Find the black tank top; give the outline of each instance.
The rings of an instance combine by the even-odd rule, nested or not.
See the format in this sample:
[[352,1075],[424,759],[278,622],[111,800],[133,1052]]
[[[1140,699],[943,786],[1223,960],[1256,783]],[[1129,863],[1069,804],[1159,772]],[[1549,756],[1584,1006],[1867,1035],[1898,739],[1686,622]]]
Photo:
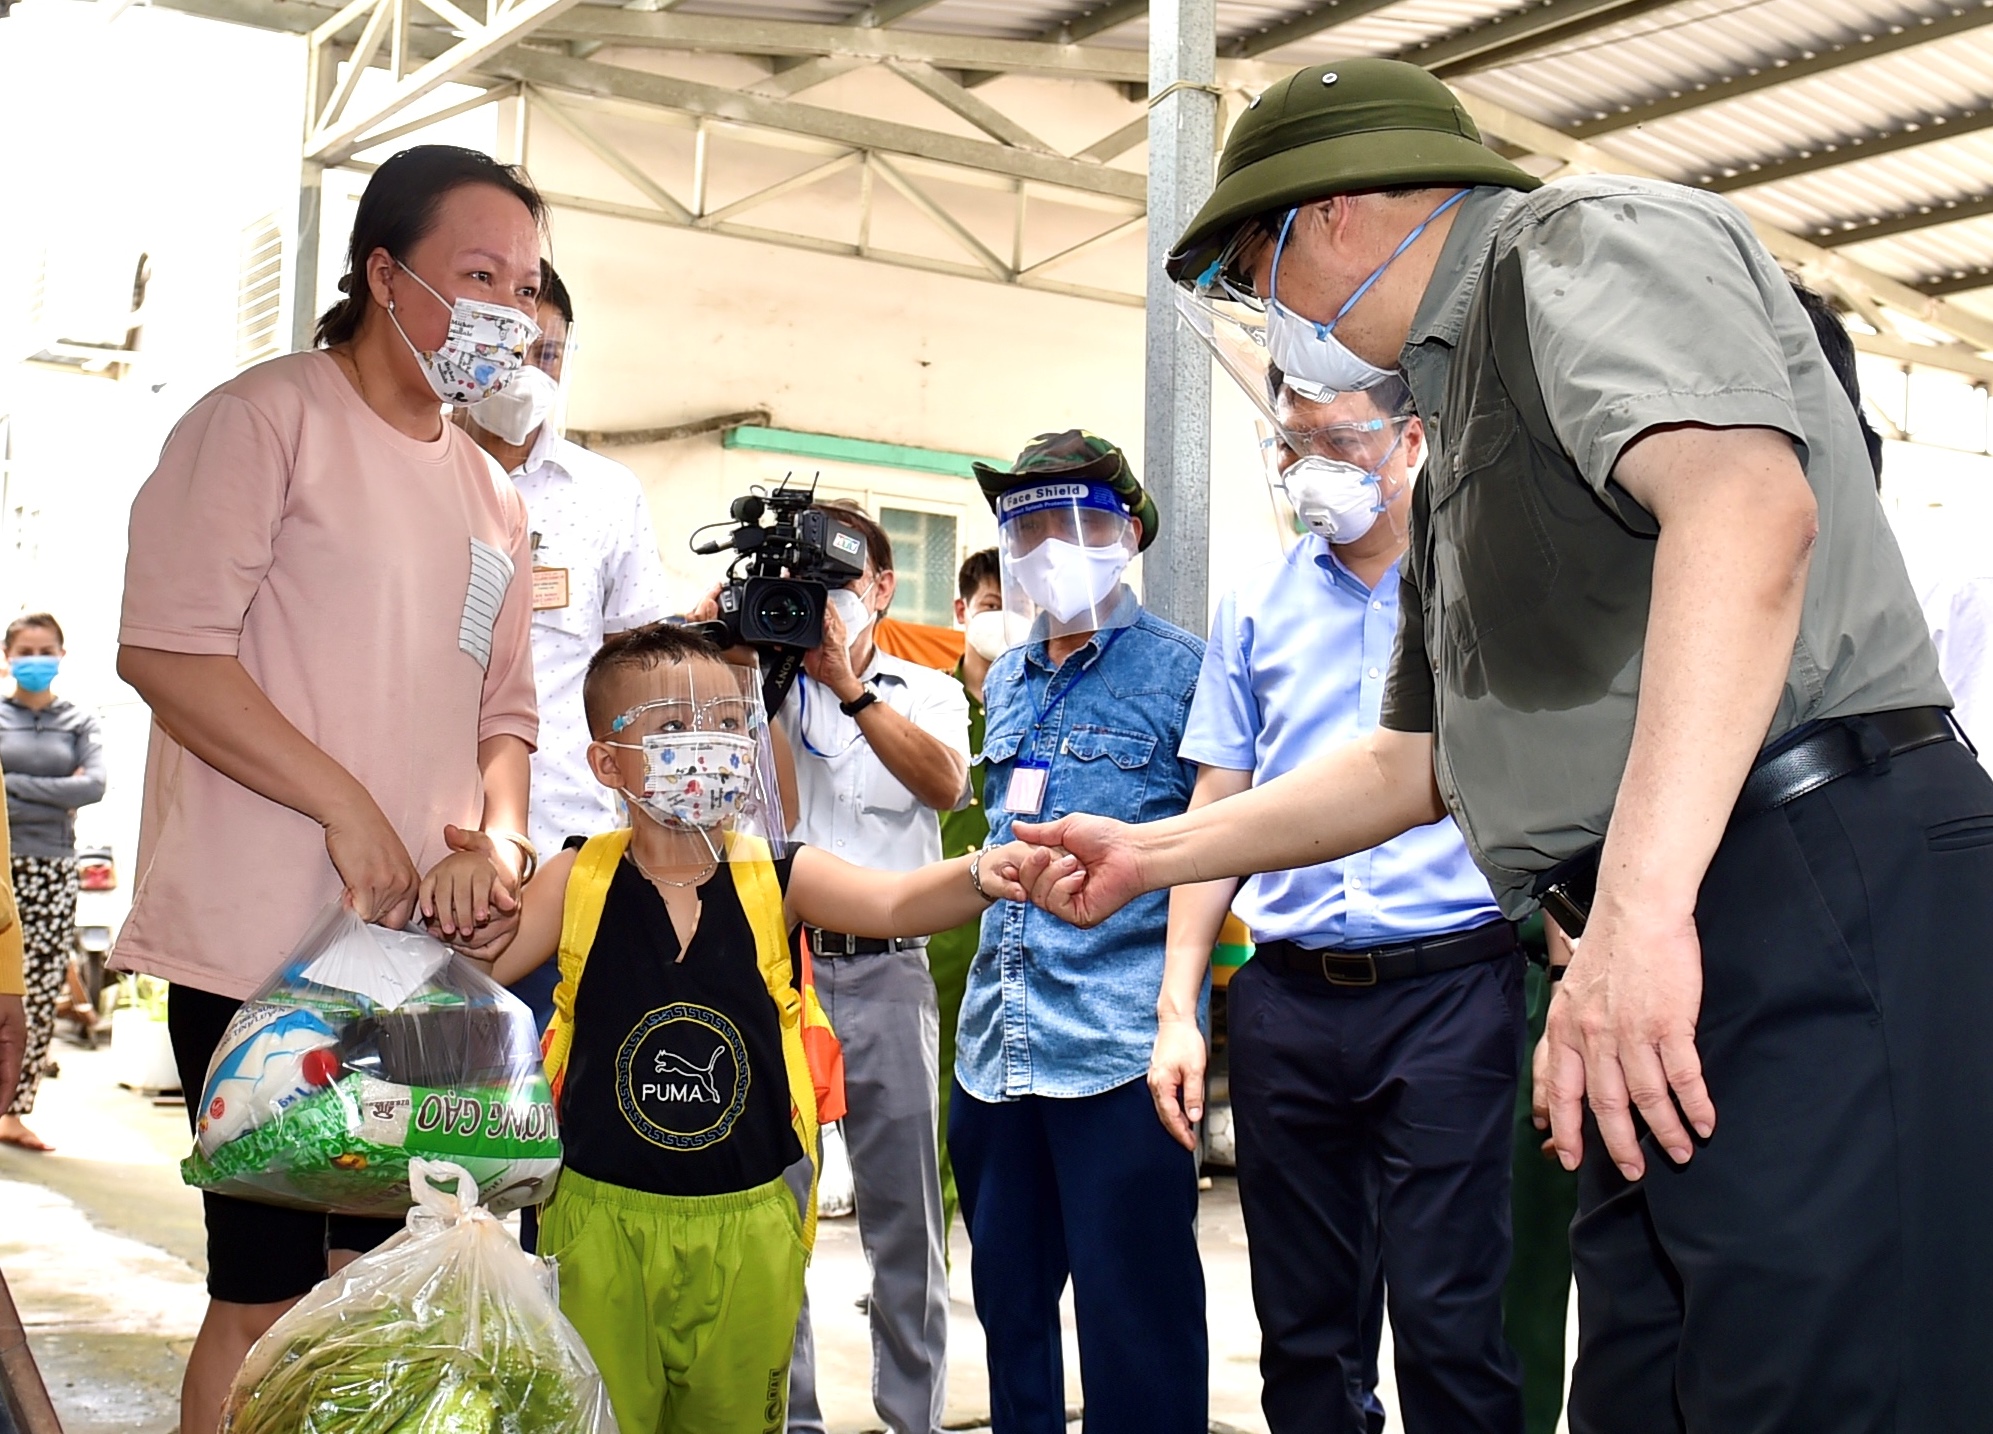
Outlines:
[[[700,887],[702,915],[684,960],[663,899],[627,858],[619,861],[575,1000],[573,1038],[565,1076],[560,1117],[566,1164],[588,1178],[655,1194],[695,1197],[749,1190],[776,1178],[803,1153],[790,1121],[791,1108],[778,1012],[759,970],[754,937],[726,863]],[[780,887],[786,892],[791,862],[773,862]]]

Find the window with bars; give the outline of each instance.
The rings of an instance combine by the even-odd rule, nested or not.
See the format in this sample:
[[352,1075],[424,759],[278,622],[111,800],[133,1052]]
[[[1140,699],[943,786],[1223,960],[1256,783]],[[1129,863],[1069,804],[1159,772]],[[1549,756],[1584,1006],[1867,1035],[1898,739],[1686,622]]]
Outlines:
[[240,370],[284,353],[281,331],[283,250],[282,230],[274,216],[267,216],[244,228],[241,235],[236,324],[235,362]]
[[893,544],[897,588],[891,614],[901,620],[943,626],[952,625],[958,561],[957,518],[950,515],[880,506],[878,519]]

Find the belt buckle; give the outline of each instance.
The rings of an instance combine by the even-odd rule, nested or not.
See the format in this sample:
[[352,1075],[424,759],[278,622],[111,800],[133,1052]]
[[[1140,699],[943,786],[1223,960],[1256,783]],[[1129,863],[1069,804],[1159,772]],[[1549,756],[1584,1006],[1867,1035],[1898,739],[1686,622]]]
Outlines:
[[[815,928],[819,955],[848,957],[853,954],[852,947],[855,939],[848,933],[830,932],[820,928]],[[837,946],[833,948],[828,938],[837,937]]]
[[[1374,953],[1368,952],[1356,954],[1333,954],[1325,949],[1319,955],[1322,975],[1329,984],[1342,987],[1361,988],[1373,987],[1378,984],[1378,972]],[[1364,968],[1363,976],[1340,975],[1331,970],[1331,961],[1353,965],[1360,962]]]

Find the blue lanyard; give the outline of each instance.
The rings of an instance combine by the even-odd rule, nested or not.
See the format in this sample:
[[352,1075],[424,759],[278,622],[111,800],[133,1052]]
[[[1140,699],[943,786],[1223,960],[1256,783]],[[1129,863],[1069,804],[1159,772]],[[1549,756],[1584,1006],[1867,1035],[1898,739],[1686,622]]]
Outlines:
[[[1034,753],[1036,739],[1047,718],[1057,712],[1072,691],[1103,662],[1114,644],[1127,628],[1115,628],[1111,636],[1102,644],[1094,661],[1084,667],[1053,696],[1049,682],[1045,701],[1039,705],[1030,732]],[[1050,682],[1057,682],[1056,672]]]
[[[798,735],[805,750],[819,759],[828,760],[839,757],[852,750],[865,737],[862,729],[833,754],[820,751],[810,740],[807,733],[807,695],[812,680],[805,674],[799,674],[798,691],[799,712],[796,726]],[[865,685],[870,688],[869,680]]]

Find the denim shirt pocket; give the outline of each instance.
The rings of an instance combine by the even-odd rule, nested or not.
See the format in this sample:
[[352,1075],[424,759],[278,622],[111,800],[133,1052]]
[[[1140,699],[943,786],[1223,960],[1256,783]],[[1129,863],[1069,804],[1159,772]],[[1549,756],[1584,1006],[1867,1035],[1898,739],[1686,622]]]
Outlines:
[[1006,813],[1006,800],[1012,764],[1029,730],[1026,726],[1019,724],[996,731],[986,731],[980,757],[985,775],[981,796],[991,825],[993,841],[1008,840],[1010,819]]
[[1072,760],[1067,770],[1068,781],[1054,783],[1060,788],[1052,815],[1058,817],[1078,810],[1130,820],[1141,820],[1158,738],[1154,735],[1076,722],[1061,744],[1061,756]]

